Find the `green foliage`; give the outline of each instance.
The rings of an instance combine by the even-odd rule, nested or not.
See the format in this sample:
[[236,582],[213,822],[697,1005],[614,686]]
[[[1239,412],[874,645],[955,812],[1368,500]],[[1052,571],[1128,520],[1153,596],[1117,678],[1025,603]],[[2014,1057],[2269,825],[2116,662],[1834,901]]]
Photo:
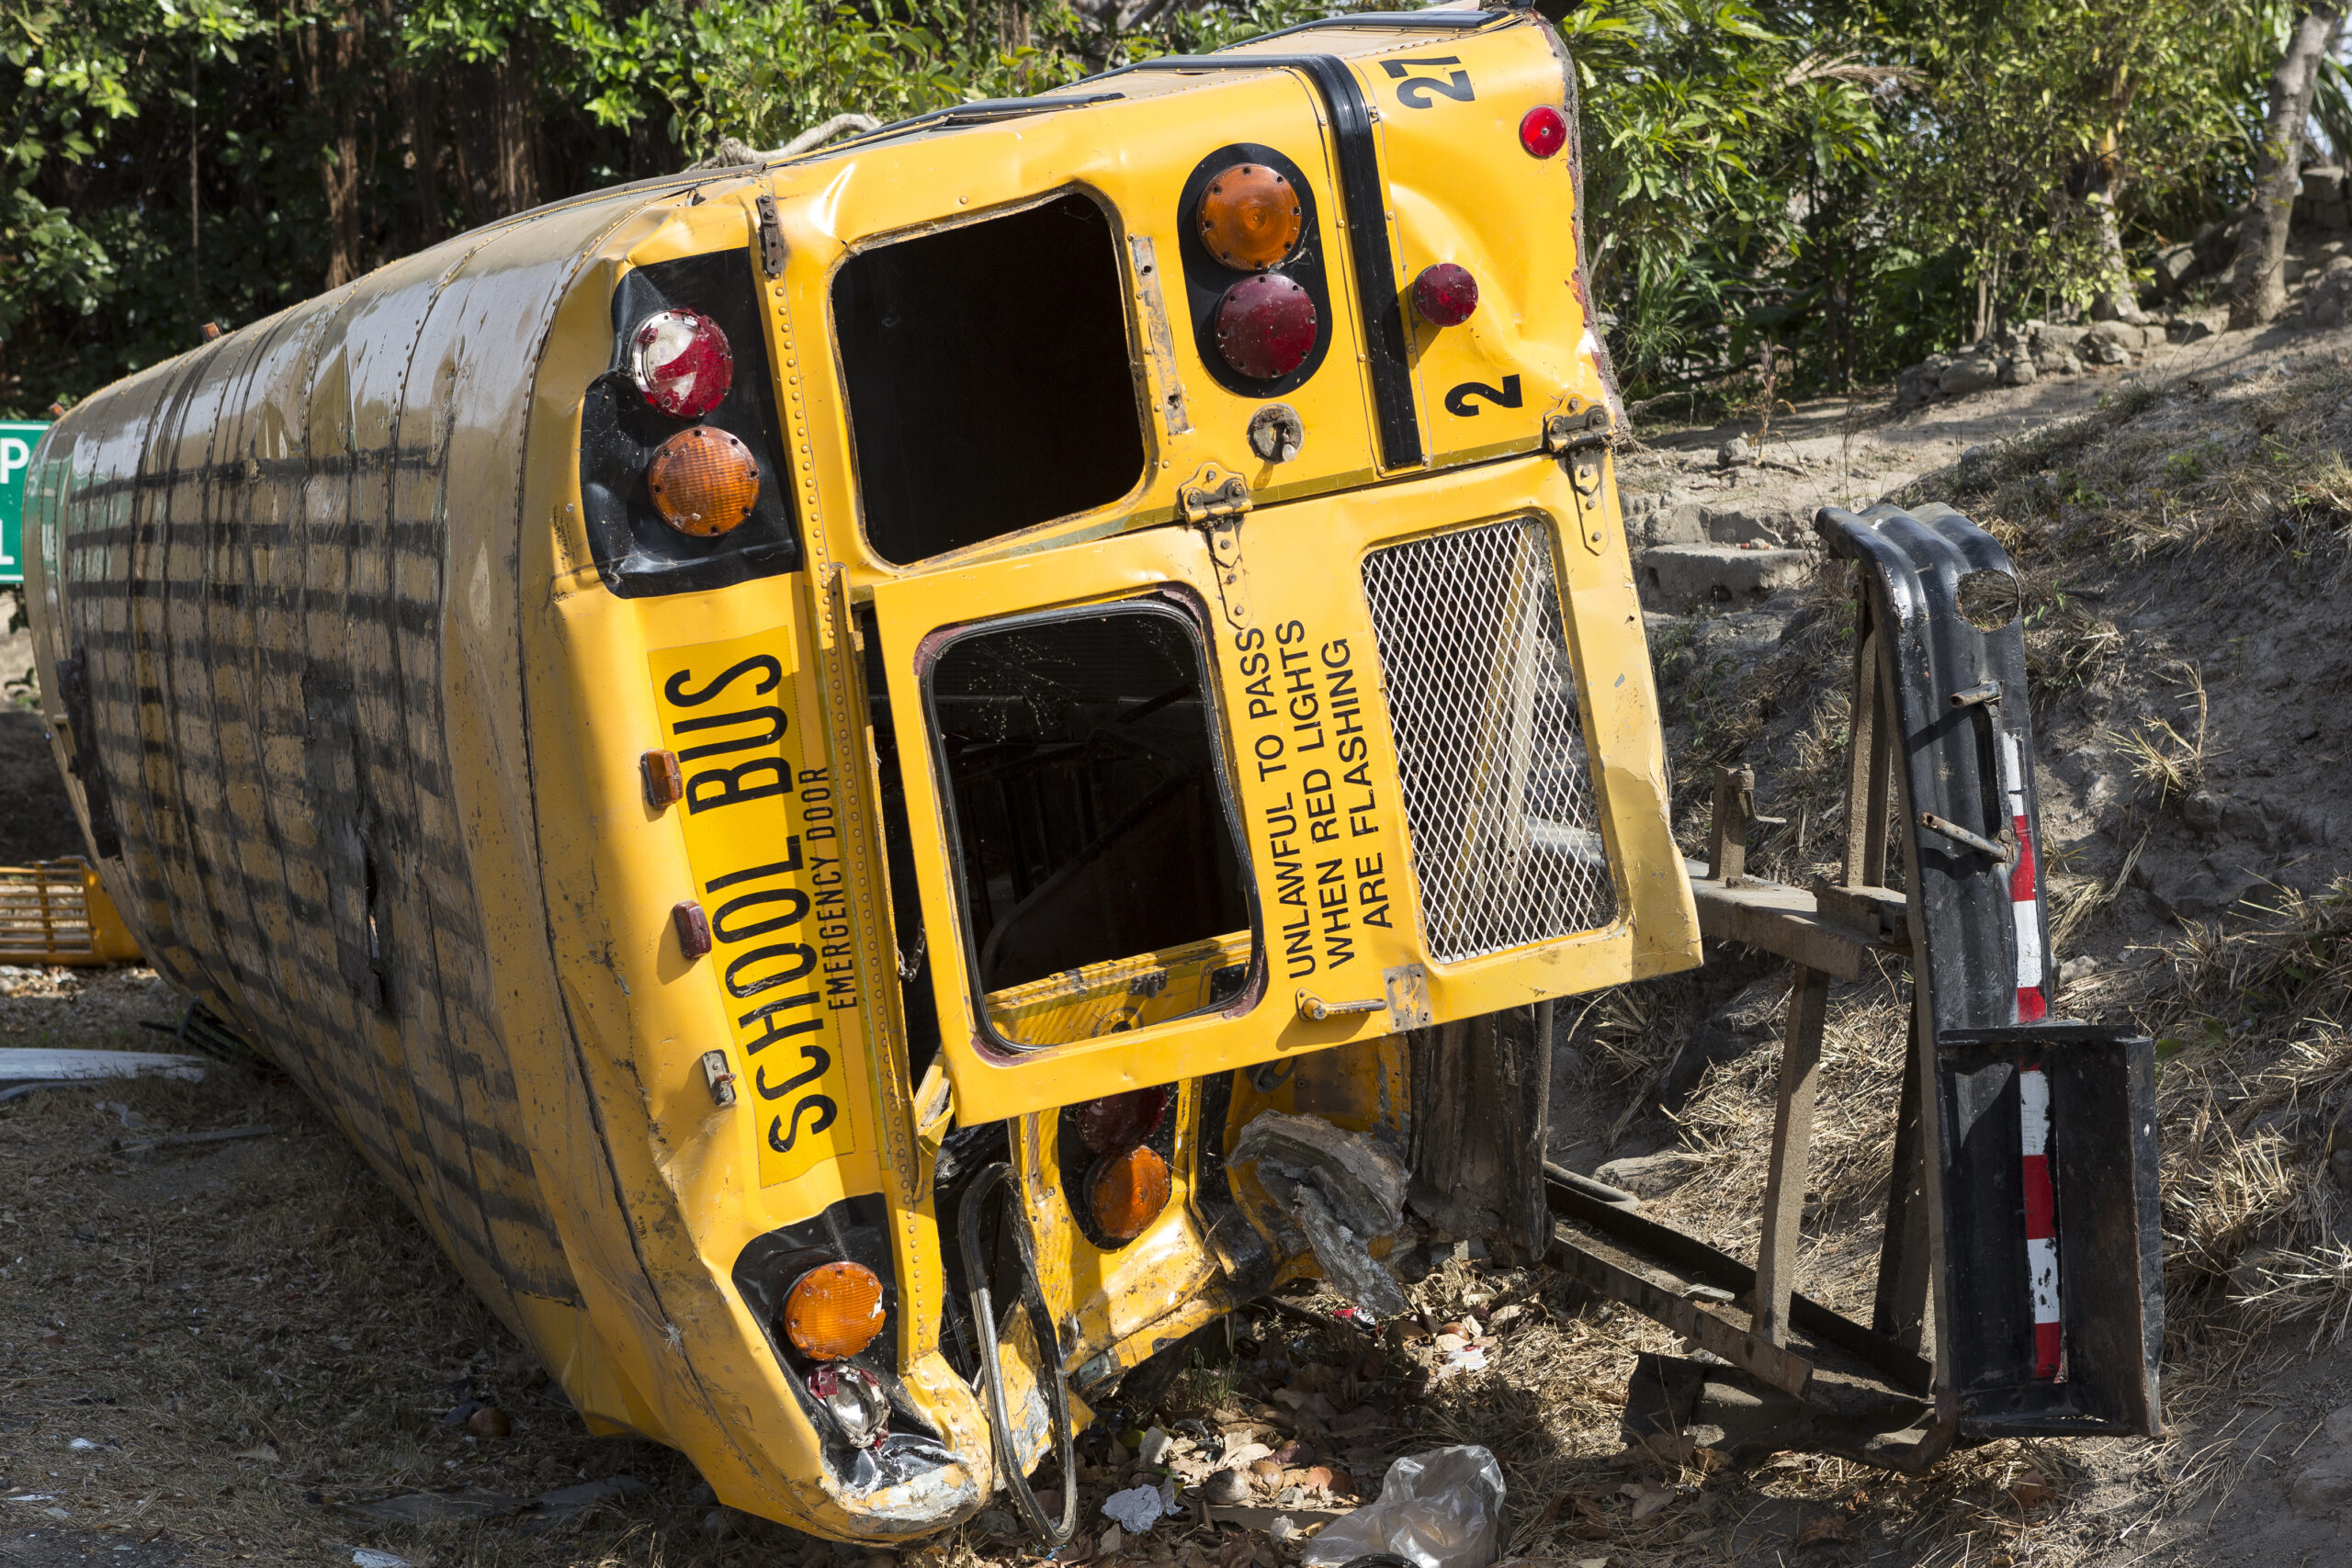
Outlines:
[[[0,412],[29,413],[193,344],[205,321],[246,321],[388,259],[541,199],[680,167],[730,138],[768,148],[844,110],[893,119],[958,101],[1045,91],[1140,56],[1207,50],[1351,5],[1307,0],[0,0]],[[2265,80],[2294,10],[2260,0],[1586,0],[1560,22],[1582,99],[1589,256],[1618,360],[1634,395],[1738,387],[1770,351],[1784,391],[1868,383],[1997,319],[2074,310],[2116,281],[2119,250],[2179,233],[2242,200]],[[2352,90],[2331,70],[2316,114],[2334,131],[2352,138]]]

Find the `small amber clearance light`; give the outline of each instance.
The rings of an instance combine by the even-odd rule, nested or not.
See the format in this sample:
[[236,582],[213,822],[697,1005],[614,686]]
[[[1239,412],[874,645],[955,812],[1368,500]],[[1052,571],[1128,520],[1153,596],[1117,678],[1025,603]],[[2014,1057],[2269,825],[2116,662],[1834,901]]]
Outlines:
[[1089,1179],[1090,1207],[1097,1226],[1108,1236],[1124,1243],[1139,1235],[1168,1204],[1171,1184],[1167,1164],[1157,1151],[1147,1145],[1139,1145],[1099,1162]]
[[1238,271],[1261,271],[1282,263],[1298,243],[1302,224],[1302,208],[1295,192],[1283,174],[1264,165],[1245,163],[1228,167],[1211,178],[1201,197],[1196,214],[1203,244],[1220,264]]
[[758,463],[745,444],[729,432],[701,424],[671,436],[657,448],[647,470],[648,487],[657,511],[670,526],[690,536],[713,536],[732,531],[748,517],[759,494],[761,478]]
[[786,1336],[800,1352],[819,1361],[839,1360],[864,1351],[885,1325],[881,1281],[871,1269],[852,1261],[838,1261],[821,1265],[801,1277],[788,1292],[784,1312]]

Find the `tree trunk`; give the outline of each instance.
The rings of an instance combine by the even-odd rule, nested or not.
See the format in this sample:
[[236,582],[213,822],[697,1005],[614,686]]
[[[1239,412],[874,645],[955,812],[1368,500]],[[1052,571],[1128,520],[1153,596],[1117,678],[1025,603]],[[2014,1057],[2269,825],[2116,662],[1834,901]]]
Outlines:
[[1530,1258],[1543,1257],[1550,1233],[1542,1168],[1547,1145],[1554,1004],[1545,1002],[1412,1032],[1413,1205],[1421,1214],[1457,1236],[1502,1239]]
[[2264,138],[2257,152],[2255,191],[2243,215],[2230,288],[2230,324],[2233,329],[2263,325],[2278,316],[2285,306],[2283,266],[2293,206],[2300,191],[2301,151],[2322,60],[2334,50],[2345,22],[2342,0],[2311,6],[2297,22],[2271,79]]
[[310,23],[302,28],[296,41],[303,90],[314,110],[326,110],[333,127],[332,138],[318,152],[322,182],[329,213],[329,254],[324,287],[330,290],[356,278],[361,270],[362,238],[359,208],[359,144],[356,107],[350,75],[364,41],[364,18],[355,11],[335,18]]

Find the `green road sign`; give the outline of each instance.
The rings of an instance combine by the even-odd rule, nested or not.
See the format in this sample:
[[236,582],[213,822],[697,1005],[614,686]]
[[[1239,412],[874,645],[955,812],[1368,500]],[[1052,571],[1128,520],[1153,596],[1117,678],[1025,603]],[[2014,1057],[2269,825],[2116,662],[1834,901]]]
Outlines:
[[24,548],[22,522],[25,492],[32,451],[49,425],[43,423],[0,421],[0,585],[22,582]]

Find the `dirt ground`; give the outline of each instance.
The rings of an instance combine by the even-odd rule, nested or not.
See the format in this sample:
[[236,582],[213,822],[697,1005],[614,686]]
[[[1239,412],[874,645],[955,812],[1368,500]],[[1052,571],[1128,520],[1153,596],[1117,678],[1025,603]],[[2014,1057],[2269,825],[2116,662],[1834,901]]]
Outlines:
[[[1938,1568],[2346,1562],[2352,1544],[2335,1511],[2352,1492],[2352,1047],[2343,1030],[2352,1001],[2352,649],[2346,642],[2352,334],[2278,330],[2154,351],[2138,366],[1996,391],[1897,417],[1882,401],[1807,404],[1773,420],[1761,468],[1718,468],[1716,446],[1759,423],[1650,431],[1620,468],[1627,493],[1762,508],[1949,498],[2000,535],[2026,574],[2063,1013],[2133,1022],[2162,1038],[2167,1294],[2165,1438],[1989,1444],[1914,1480],[1792,1452],[1749,1469],[1668,1466],[1623,1446],[1616,1421],[1635,1352],[1674,1348],[1671,1335],[1537,1272],[1458,1260],[1413,1288],[1428,1326],[1486,1341],[1486,1369],[1448,1373],[1428,1332],[1367,1339],[1306,1295],[1245,1313],[1182,1375],[1086,1439],[1086,1519],[1111,1488],[1152,1476],[1118,1435],[1249,1420],[1279,1441],[1278,1476],[1308,1504],[1371,1495],[1389,1459],[1453,1441],[1485,1443],[1505,1468],[1510,1554],[1582,1568],[1890,1563]],[[869,1556],[718,1510],[685,1461],[646,1442],[589,1438],[551,1386],[317,1111],[265,1063],[215,1060],[203,1081],[44,1090],[0,1106],[0,1565],[345,1562],[376,1551],[416,1565],[864,1564]],[[1555,1156],[1583,1169],[1659,1152],[1674,1157],[1646,1211],[1751,1256],[1784,970],[1728,950],[1698,975],[1613,992],[1565,1013],[1555,1061]],[[1713,763],[1756,766],[1762,810],[1789,819],[1758,844],[1758,869],[1792,877],[1832,863],[1850,612],[1835,570],[1748,609],[1649,617],[1686,844],[1699,847]],[[1852,1307],[1873,1267],[1905,999],[1899,976],[1838,989],[1808,1203],[1804,1289]],[[0,1043],[165,1049],[180,1004],[146,973],[0,970]],[[1109,1552],[1092,1533],[1056,1562],[1282,1568],[1274,1543],[1174,1520]],[[589,1506],[418,1528],[378,1525],[344,1511],[369,1498],[458,1487],[521,1501],[626,1477]],[[0,731],[0,859],[66,849],[37,815],[47,748],[20,722]],[[902,1554],[924,1568],[1033,1560],[998,1512]],[[164,1134],[257,1129],[253,1135],[141,1151]],[[484,1404],[505,1414],[505,1437],[467,1422]]]

